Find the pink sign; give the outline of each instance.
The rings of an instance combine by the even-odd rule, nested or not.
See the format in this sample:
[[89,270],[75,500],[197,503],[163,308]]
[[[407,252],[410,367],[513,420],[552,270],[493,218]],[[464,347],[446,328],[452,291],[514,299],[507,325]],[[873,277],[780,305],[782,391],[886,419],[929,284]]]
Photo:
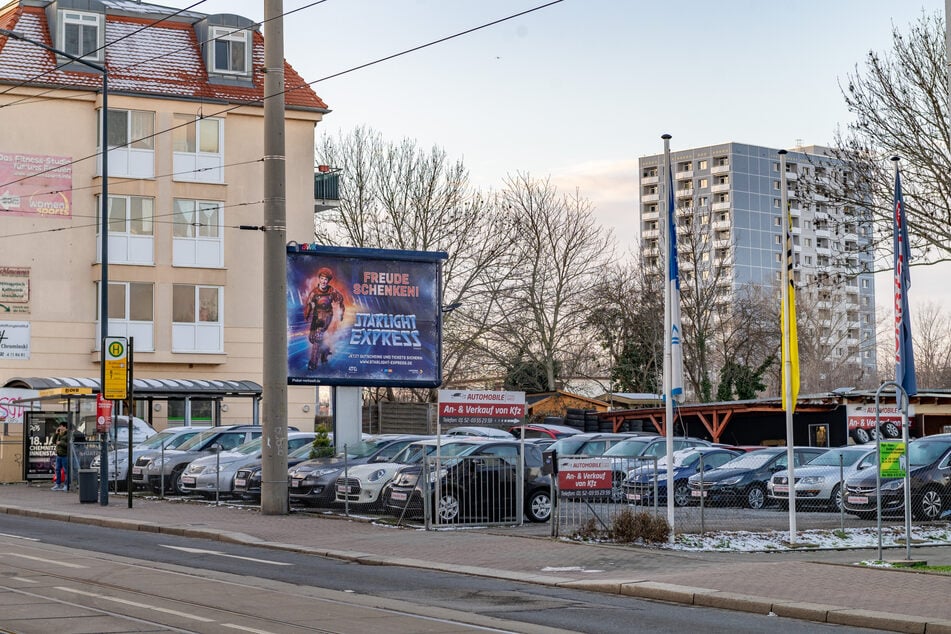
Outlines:
[[0,214],[54,216],[71,217],[72,163],[71,157],[64,157],[0,152]]

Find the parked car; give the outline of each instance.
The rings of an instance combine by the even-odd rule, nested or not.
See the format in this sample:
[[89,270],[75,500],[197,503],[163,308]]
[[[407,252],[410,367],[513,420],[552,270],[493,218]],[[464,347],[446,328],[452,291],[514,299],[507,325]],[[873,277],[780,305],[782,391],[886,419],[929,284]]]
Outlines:
[[[910,475],[912,515],[918,520],[936,520],[946,515],[951,507],[951,434],[937,434],[913,440],[908,444],[907,462],[910,466]],[[844,505],[845,511],[868,520],[877,516],[876,472],[878,464],[877,457],[873,455],[867,466],[846,479]],[[883,515],[904,515],[904,478],[881,478],[881,506]]]
[[[186,467],[180,477],[180,490],[187,493],[200,493],[207,496],[222,495],[231,495],[233,482],[237,470],[248,463],[260,461],[262,457],[263,438],[260,437],[249,441],[229,451],[220,451],[192,460]],[[316,436],[316,432],[288,432],[287,451],[293,451],[303,447],[311,447]]]
[[[862,461],[870,457],[877,463],[875,451],[868,446],[855,445],[834,448],[820,455],[805,465],[795,469],[795,490],[797,506],[812,506],[829,507],[836,511],[842,508],[842,494],[841,483],[858,470],[867,466],[867,461]],[[776,500],[781,508],[788,508],[789,494],[789,471],[784,469],[773,474],[768,485],[768,494],[770,498]]]
[[441,433],[446,436],[464,436],[494,438],[509,439],[515,438],[512,434],[505,430],[491,427],[475,426],[462,426],[452,428]]
[[[142,455],[135,461],[132,471],[132,480],[134,485],[150,487],[156,493],[161,492],[163,479],[166,491],[173,491],[184,494],[181,488],[180,477],[188,463],[201,456],[211,454],[215,449],[227,451],[261,436],[262,428],[258,425],[234,425],[228,426],[213,427],[193,437],[175,449],[165,451],[153,450]],[[295,427],[288,431],[297,431]]]
[[582,430],[574,427],[563,425],[541,423],[510,427],[509,431],[515,438],[521,438],[524,430],[524,436],[526,439],[537,438],[548,438],[556,440],[568,436],[572,436],[582,433]]
[[471,453],[486,440],[468,437],[457,437],[450,440],[428,439],[411,443],[393,457],[391,462],[357,465],[340,474],[335,483],[335,502],[340,503],[347,503],[369,508],[379,508],[383,505],[382,493],[385,486],[389,484],[398,469],[407,464],[421,463],[424,456],[434,454],[438,449],[441,456],[449,457]]
[[[516,516],[520,452],[522,445],[521,441],[489,440],[468,453],[442,459],[439,468],[439,487],[436,486],[436,465],[430,465],[426,480],[419,478],[425,467],[419,463],[401,467],[394,476],[384,505],[391,513],[412,517],[423,517],[423,501],[428,492],[434,516],[442,523],[452,523],[459,520],[480,521],[499,521]],[[531,522],[545,522],[551,517],[551,479],[542,473],[542,454],[536,445],[525,443],[525,467],[523,480],[524,514]]]
[[[335,484],[338,478],[351,467],[363,464],[392,462],[395,456],[410,443],[431,438],[427,436],[415,435],[383,435],[363,441],[358,446],[348,447],[346,461],[342,455],[330,458],[306,459],[289,468],[288,473],[289,494],[291,501],[314,506],[331,506],[336,500]],[[249,482],[253,483],[254,475],[248,474]]]
[[[625,494],[622,490],[622,484],[627,478],[630,471],[640,467],[647,467],[654,468],[652,459],[666,456],[666,438],[651,432],[642,432],[636,435],[627,437],[604,451],[603,456],[611,459],[613,468],[611,497],[615,501],[620,501],[624,499]],[[682,449],[711,446],[709,442],[702,439],[687,437],[674,437],[673,442],[673,450],[678,451]]]
[[[129,417],[125,415],[113,416],[113,421],[107,434],[109,444],[120,447],[129,447]],[[136,445],[157,434],[156,430],[143,419],[132,416],[132,445]],[[97,437],[97,417],[92,415],[82,417],[79,430],[88,440]]]
[[[692,498],[704,498],[704,502],[712,505],[741,504],[753,509],[763,508],[767,502],[767,483],[774,473],[787,467],[787,447],[771,447],[765,449],[743,454],[715,469],[690,476],[688,483]],[[826,448],[806,447],[794,447],[795,466],[803,465],[826,451]]]
[[600,456],[613,446],[622,442],[636,438],[657,438],[656,434],[648,432],[629,432],[625,433],[581,433],[560,438],[548,448],[553,451],[560,457],[575,456],[589,457]]
[[[673,452],[673,491],[674,505],[680,507],[687,506],[691,500],[688,478],[700,470],[702,461],[704,471],[708,471],[721,466],[743,453],[718,447],[689,447]],[[656,481],[657,504],[666,503],[668,487],[667,460],[665,455],[656,462],[656,470],[653,463],[645,464],[630,470],[621,485],[625,499],[630,503],[640,505],[653,504]]]
[[[133,445],[132,452],[132,463],[136,461],[139,456],[154,450],[161,451],[163,445],[166,450],[176,448],[197,434],[210,428],[208,427],[171,427],[151,436],[145,440]],[[109,454],[108,478],[110,482],[118,482],[118,488],[124,488],[128,478],[129,456],[128,447],[119,448],[116,444],[111,446]],[[96,455],[91,462],[91,468],[99,470],[100,466],[100,456]]]
[[[262,471],[263,467],[260,459],[239,467],[235,472],[232,484],[232,495],[245,500],[260,500],[261,494]],[[308,460],[312,449],[312,444],[306,444],[290,452],[287,459],[288,467],[292,468],[303,461]]]

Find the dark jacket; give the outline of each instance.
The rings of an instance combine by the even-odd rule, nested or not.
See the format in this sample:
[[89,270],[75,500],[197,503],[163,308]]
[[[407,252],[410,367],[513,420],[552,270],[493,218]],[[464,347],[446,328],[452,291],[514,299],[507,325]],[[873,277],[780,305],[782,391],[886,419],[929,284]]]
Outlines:
[[68,456],[69,449],[68,432],[64,430],[62,431],[58,430],[54,433],[53,442],[55,446],[55,452],[58,457],[64,457]]

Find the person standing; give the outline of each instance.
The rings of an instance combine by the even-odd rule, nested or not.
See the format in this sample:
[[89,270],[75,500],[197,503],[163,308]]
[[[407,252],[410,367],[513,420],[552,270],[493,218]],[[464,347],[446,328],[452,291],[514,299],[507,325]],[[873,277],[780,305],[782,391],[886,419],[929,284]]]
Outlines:
[[323,267],[317,271],[317,284],[310,293],[304,305],[304,318],[310,320],[309,340],[311,344],[311,352],[307,370],[314,370],[321,364],[327,363],[332,351],[328,341],[332,323],[337,312],[336,319],[337,323],[341,323],[345,311],[344,298],[341,292],[334,288],[330,283],[333,279],[333,273],[329,268]]
[[68,429],[66,424],[61,422],[57,428],[53,436],[53,441],[56,458],[55,459],[55,467],[52,490],[57,491],[68,491],[70,483],[70,470],[68,462],[69,446]]

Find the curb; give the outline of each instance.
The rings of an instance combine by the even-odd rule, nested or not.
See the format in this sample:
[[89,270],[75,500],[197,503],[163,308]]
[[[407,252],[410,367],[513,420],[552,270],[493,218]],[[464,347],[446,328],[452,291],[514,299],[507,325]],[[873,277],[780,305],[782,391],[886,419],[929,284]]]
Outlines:
[[415,559],[395,557],[352,551],[329,550],[279,542],[271,542],[239,532],[163,525],[154,523],[5,505],[0,505],[0,513],[11,515],[100,526],[110,528],[206,539],[217,541],[320,556],[364,565],[399,566],[443,572],[450,572],[538,585],[607,593],[642,599],[791,618],[814,622],[869,628],[914,634],[951,634],[951,620],[921,618],[884,612],[748,595],[703,588],[649,581],[645,579],[601,580],[577,580],[540,574],[536,575],[482,567],[450,565]]

